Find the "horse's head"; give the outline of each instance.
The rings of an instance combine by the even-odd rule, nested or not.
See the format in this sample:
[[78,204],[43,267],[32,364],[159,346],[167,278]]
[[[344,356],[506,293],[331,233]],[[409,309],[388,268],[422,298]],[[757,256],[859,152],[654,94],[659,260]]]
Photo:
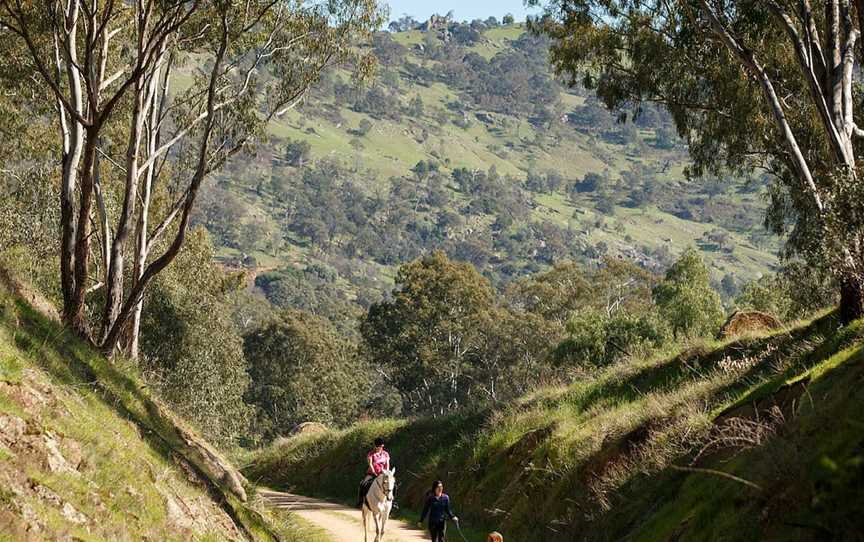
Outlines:
[[395,473],[396,469],[394,468],[390,470],[384,470],[381,475],[381,489],[385,496],[387,501],[393,501],[396,484]]

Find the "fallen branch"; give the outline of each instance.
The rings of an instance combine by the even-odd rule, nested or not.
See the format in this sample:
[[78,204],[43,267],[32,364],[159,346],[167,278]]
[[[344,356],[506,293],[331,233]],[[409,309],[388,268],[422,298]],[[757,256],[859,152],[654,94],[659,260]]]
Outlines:
[[763,491],[762,487],[755,483],[731,474],[726,472],[713,469],[690,467],[674,465],[669,465],[673,470],[706,474],[722,477],[742,484],[757,490],[759,491]]

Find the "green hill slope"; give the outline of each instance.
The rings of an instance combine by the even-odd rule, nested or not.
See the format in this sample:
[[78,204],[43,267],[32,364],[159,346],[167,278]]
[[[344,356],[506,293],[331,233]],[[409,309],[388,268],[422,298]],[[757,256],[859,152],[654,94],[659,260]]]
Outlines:
[[[185,459],[192,444],[174,439],[195,437],[153,399],[131,367],[111,364],[71,337],[61,327],[10,290],[5,273],[0,275],[0,327],[0,540],[18,541],[29,540],[316,540],[317,533],[300,528],[291,518],[265,518],[256,504],[246,505],[220,486],[224,484]],[[40,297],[30,294],[28,300],[38,302]],[[48,304],[39,303],[48,312]]]
[[[394,267],[424,252],[441,247],[453,258],[471,261],[498,286],[562,260],[598,261],[605,255],[617,255],[660,270],[685,249],[697,244],[710,264],[715,284],[725,279],[725,295],[732,296],[740,284],[776,266],[777,240],[769,237],[762,227],[765,188],[763,179],[714,179],[695,181],[686,179],[687,153],[666,113],[647,105],[639,118],[620,123],[583,89],[569,89],[557,82],[547,63],[547,42],[530,36],[521,24],[477,29],[451,22],[447,42],[443,30],[379,33],[370,45],[381,59],[378,78],[359,89],[345,72],[330,72],[302,106],[278,119],[252,157],[232,162],[203,196],[197,217],[214,235],[224,262],[260,270],[291,268],[326,277],[327,286],[345,302],[365,304],[391,287]],[[277,303],[329,313],[307,299],[276,299]],[[312,278],[300,278],[304,289],[315,290]]]
[[396,420],[360,424],[345,431],[303,436],[281,441],[254,458],[247,475],[272,485],[347,500],[362,469],[362,453],[374,436],[384,435],[400,471],[400,504],[416,510],[432,480],[442,478],[465,524],[499,529],[511,540],[858,540],[864,526],[860,508],[864,478],[864,358],[862,321],[840,330],[831,314],[778,334],[696,346],[675,356],[616,366],[566,388],[543,390],[513,405],[469,415],[412,421]]

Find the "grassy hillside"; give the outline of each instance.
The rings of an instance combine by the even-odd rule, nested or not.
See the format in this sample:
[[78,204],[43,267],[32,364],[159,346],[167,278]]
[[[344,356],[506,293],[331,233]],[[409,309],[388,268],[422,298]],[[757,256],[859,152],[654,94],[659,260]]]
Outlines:
[[[43,312],[35,310],[0,279],[0,540],[286,540],[316,540],[319,535],[287,517],[266,517],[257,504],[247,505],[225,492],[180,456],[181,445],[166,437],[168,424],[183,423],[152,407],[157,404],[131,366],[111,364],[73,338]],[[28,301],[39,302],[39,297],[30,295]],[[46,311],[52,310],[46,303],[38,303]]]
[[[372,44],[381,61],[378,77],[361,89],[341,69],[329,74],[302,106],[277,120],[253,157],[232,162],[203,197],[198,219],[214,233],[223,262],[265,271],[277,268],[323,268],[335,274],[329,285],[351,302],[390,290],[395,265],[432,249],[443,248],[451,257],[471,261],[498,285],[565,259],[596,262],[605,255],[618,255],[660,270],[685,249],[698,244],[710,266],[715,284],[725,278],[729,297],[740,284],[776,267],[778,243],[762,229],[765,189],[761,180],[724,179],[688,180],[684,174],[688,156],[667,115],[649,105],[641,118],[621,124],[583,89],[569,89],[557,83],[547,63],[545,44],[526,38],[524,25],[485,28],[469,41],[441,40],[440,32],[415,30],[380,34]],[[451,177],[459,168],[482,172],[495,171],[504,187],[492,194],[471,193]],[[334,186],[337,194],[353,191],[348,205],[365,209],[359,220],[354,210],[344,211],[332,200],[316,200],[322,181],[308,179],[313,169]],[[583,191],[573,188],[589,174],[603,177],[602,187]],[[533,187],[529,177],[552,175],[562,180],[550,187]],[[435,169],[427,176],[411,171],[422,161]],[[541,249],[554,243],[565,244],[551,256]],[[490,206],[488,201],[517,200],[519,205]],[[300,158],[289,151],[301,143],[308,146]],[[439,190],[424,202],[424,191]],[[297,301],[290,305],[309,309]]]
[[400,474],[400,503],[416,509],[433,478],[443,478],[465,524],[499,529],[512,540],[859,540],[864,524],[860,508],[864,478],[864,396],[864,321],[840,329],[830,313],[773,335],[745,337],[722,343],[697,345],[677,354],[614,366],[565,388],[545,389],[510,406],[469,415],[417,420],[394,420],[363,423],[343,431],[295,437],[277,443],[253,458],[247,476],[265,483],[344,500],[349,499],[362,468],[362,452],[374,436],[385,435]]

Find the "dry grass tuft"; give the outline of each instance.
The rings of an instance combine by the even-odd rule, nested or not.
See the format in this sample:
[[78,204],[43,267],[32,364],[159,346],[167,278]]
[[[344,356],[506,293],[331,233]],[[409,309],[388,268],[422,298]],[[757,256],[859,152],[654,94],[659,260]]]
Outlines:
[[704,456],[726,450],[732,450],[737,452],[761,446],[777,433],[778,428],[786,423],[786,418],[779,406],[775,405],[764,412],[756,411],[754,417],[730,417],[713,426],[703,445],[691,463],[695,464]]

